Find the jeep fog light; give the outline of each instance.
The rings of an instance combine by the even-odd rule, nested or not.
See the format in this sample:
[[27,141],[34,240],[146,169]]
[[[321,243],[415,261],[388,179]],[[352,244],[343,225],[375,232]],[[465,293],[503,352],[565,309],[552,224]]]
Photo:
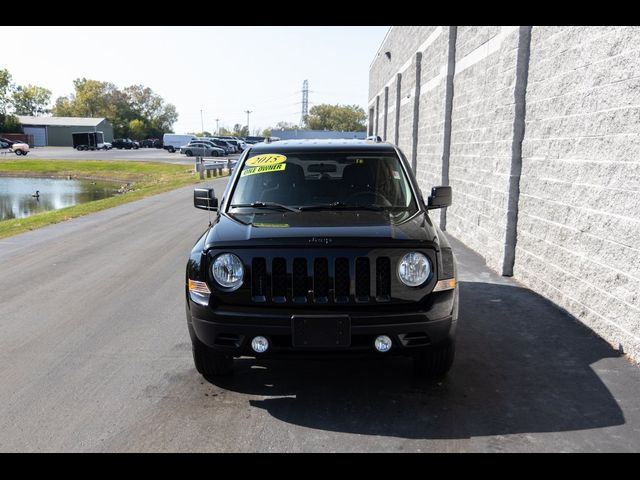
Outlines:
[[263,353],[267,351],[269,347],[269,343],[268,339],[262,336],[257,336],[252,340],[251,344],[251,348],[257,353]]
[[242,262],[236,255],[229,253],[224,253],[217,256],[212,266],[212,275],[216,282],[221,286],[230,290],[236,290],[242,285],[244,270]]
[[392,345],[392,341],[389,336],[384,335],[380,335],[375,339],[374,344],[375,348],[380,352],[385,352],[389,351]]
[[412,287],[416,287],[425,283],[431,277],[431,265],[429,260],[424,254],[417,252],[412,252],[403,256],[398,265],[398,276],[405,285]]

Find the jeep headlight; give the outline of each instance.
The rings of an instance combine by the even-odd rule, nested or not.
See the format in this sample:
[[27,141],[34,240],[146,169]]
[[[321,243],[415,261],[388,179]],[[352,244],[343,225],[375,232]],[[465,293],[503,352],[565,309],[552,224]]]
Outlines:
[[221,286],[230,290],[235,290],[241,286],[242,284],[244,273],[244,268],[242,262],[236,255],[229,253],[224,253],[217,256],[214,261],[212,267],[212,274],[215,281]]
[[417,252],[410,252],[402,257],[398,265],[398,276],[405,285],[412,287],[416,287],[425,283],[431,277],[431,264],[429,260],[424,254]]

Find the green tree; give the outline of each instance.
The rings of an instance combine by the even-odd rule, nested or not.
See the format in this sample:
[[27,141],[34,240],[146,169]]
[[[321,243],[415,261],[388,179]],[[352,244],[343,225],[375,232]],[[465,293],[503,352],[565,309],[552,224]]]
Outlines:
[[129,122],[128,127],[128,133],[131,138],[136,139],[143,139],[146,133],[147,128],[143,121],[138,119],[134,119]]
[[272,128],[270,127],[266,127],[268,128],[263,129],[261,133],[261,136],[267,137],[271,137],[272,135]]
[[12,94],[15,88],[15,87],[12,81],[12,77],[7,69],[0,69],[0,132],[12,132],[16,133],[22,131],[21,125],[18,121],[17,117],[11,114],[10,110]]
[[16,114],[21,115],[26,115],[35,116],[44,114],[50,111],[47,107],[49,104],[51,96],[51,91],[45,88],[28,84],[27,86],[19,86],[13,91],[12,96],[13,106]]
[[115,137],[126,137],[130,136],[138,138],[160,137],[165,133],[170,132],[173,124],[177,121],[178,117],[177,111],[174,105],[165,103],[163,99],[149,88],[142,85],[133,85],[120,90],[112,83],[83,78],[74,80],[74,93],[68,96],[57,98],[52,112],[59,116],[79,116],[104,117],[112,123]]
[[7,114],[11,103],[11,97],[14,87],[12,80],[12,76],[7,69],[0,69],[0,114]]
[[219,131],[219,135],[224,136],[230,136],[245,137],[249,135],[249,131],[247,127],[240,124],[234,124],[233,128],[230,130],[224,127],[220,127]]
[[306,127],[313,130],[350,131],[362,131],[366,130],[366,115],[364,109],[356,105],[338,105],[320,104],[312,107],[309,113],[304,120]]
[[276,124],[275,129],[286,130],[297,130],[301,129],[301,125],[292,122],[282,121],[281,121]]

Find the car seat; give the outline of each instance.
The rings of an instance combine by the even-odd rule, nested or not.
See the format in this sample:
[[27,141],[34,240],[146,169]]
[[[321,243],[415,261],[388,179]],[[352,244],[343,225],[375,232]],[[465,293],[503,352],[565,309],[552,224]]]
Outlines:
[[260,201],[267,202],[273,202],[288,205],[301,205],[304,199],[305,177],[303,168],[299,165],[292,163],[286,163],[285,170],[267,173],[258,174],[262,179],[262,187],[260,197]]

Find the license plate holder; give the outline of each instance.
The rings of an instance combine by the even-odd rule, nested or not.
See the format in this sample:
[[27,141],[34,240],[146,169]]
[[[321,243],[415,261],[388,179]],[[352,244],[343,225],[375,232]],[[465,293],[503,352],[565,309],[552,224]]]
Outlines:
[[345,348],[350,346],[351,342],[351,323],[349,315],[329,315],[325,316],[311,315],[294,315],[292,318],[292,343],[295,348]]

